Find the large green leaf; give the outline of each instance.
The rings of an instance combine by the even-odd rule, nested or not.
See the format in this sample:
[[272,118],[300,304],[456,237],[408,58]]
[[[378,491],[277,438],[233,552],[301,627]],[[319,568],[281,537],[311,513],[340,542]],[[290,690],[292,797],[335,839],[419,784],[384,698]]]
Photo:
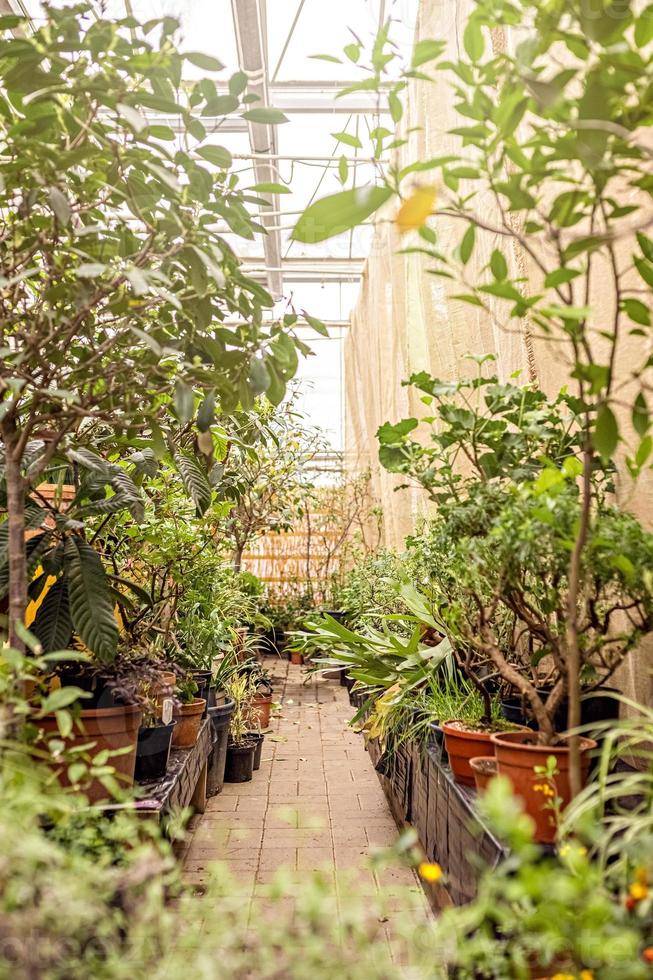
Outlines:
[[44,653],[64,649],[70,644],[72,633],[72,622],[69,603],[67,583],[65,578],[61,578],[48,590],[39,608],[35,619],[31,627],[31,631],[41,643]]
[[64,567],[68,588],[70,610],[74,629],[88,649],[102,660],[109,661],[115,656],[118,640],[118,631],[109,589],[109,583],[99,555],[89,543],[78,537],[68,537],[65,543]]
[[212,497],[212,489],[206,474],[196,458],[187,452],[180,452],[174,456],[177,468],[186,489],[195,504],[198,515],[204,514],[210,505]]
[[308,207],[300,217],[292,232],[293,239],[307,243],[317,243],[354,228],[359,225],[378,210],[392,195],[392,190],[386,186],[373,185],[340,192],[321,199]]

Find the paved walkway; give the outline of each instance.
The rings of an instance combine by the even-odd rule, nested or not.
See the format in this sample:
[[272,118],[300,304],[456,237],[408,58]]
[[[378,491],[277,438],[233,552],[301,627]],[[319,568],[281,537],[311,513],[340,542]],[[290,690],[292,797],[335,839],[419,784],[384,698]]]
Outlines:
[[237,878],[255,899],[281,867],[305,879],[307,871],[320,870],[332,878],[336,890],[340,871],[353,875],[358,890],[390,896],[401,894],[401,905],[428,914],[425,896],[412,870],[401,866],[372,870],[367,859],[371,849],[394,844],[398,832],[361,737],[347,726],[352,714],[346,690],[335,681],[309,679],[302,668],[267,658],[274,672],[275,698],[282,706],[264,743],[262,764],[251,783],[225,784],[223,792],[209,801],[206,814],[194,819],[195,829],[185,858],[186,881],[202,885],[211,861],[226,860]]

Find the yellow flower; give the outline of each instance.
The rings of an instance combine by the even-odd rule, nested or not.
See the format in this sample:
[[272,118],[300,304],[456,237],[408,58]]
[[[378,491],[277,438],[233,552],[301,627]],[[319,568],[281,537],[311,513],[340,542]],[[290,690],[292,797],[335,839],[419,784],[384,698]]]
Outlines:
[[442,870],[439,864],[423,862],[418,866],[418,875],[425,881],[432,883],[439,881],[442,876]]
[[432,213],[436,201],[437,191],[436,186],[420,186],[415,188],[411,195],[403,202],[396,216],[395,221],[402,235],[410,231],[421,228]]
[[579,980],[594,980],[594,975],[592,970],[582,970],[580,974]]
[[649,891],[648,887],[644,884],[639,882],[634,882],[629,889],[629,893],[632,899],[636,901],[641,901],[648,897]]

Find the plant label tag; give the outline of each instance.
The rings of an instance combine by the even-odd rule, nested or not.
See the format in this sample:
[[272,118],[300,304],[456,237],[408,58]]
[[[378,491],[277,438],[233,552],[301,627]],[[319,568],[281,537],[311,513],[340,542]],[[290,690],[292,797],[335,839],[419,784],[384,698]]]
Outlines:
[[173,715],[173,699],[169,698],[165,698],[162,703],[162,721],[165,726],[171,723]]

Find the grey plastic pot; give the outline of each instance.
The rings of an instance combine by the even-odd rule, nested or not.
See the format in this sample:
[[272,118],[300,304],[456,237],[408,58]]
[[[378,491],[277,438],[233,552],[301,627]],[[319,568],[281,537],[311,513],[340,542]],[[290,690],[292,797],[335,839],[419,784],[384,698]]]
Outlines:
[[223,704],[208,708],[208,715],[212,722],[214,738],[212,752],[209,760],[207,774],[207,796],[213,796],[218,794],[223,790],[229,730],[230,721],[235,705],[234,700],[228,700]]

